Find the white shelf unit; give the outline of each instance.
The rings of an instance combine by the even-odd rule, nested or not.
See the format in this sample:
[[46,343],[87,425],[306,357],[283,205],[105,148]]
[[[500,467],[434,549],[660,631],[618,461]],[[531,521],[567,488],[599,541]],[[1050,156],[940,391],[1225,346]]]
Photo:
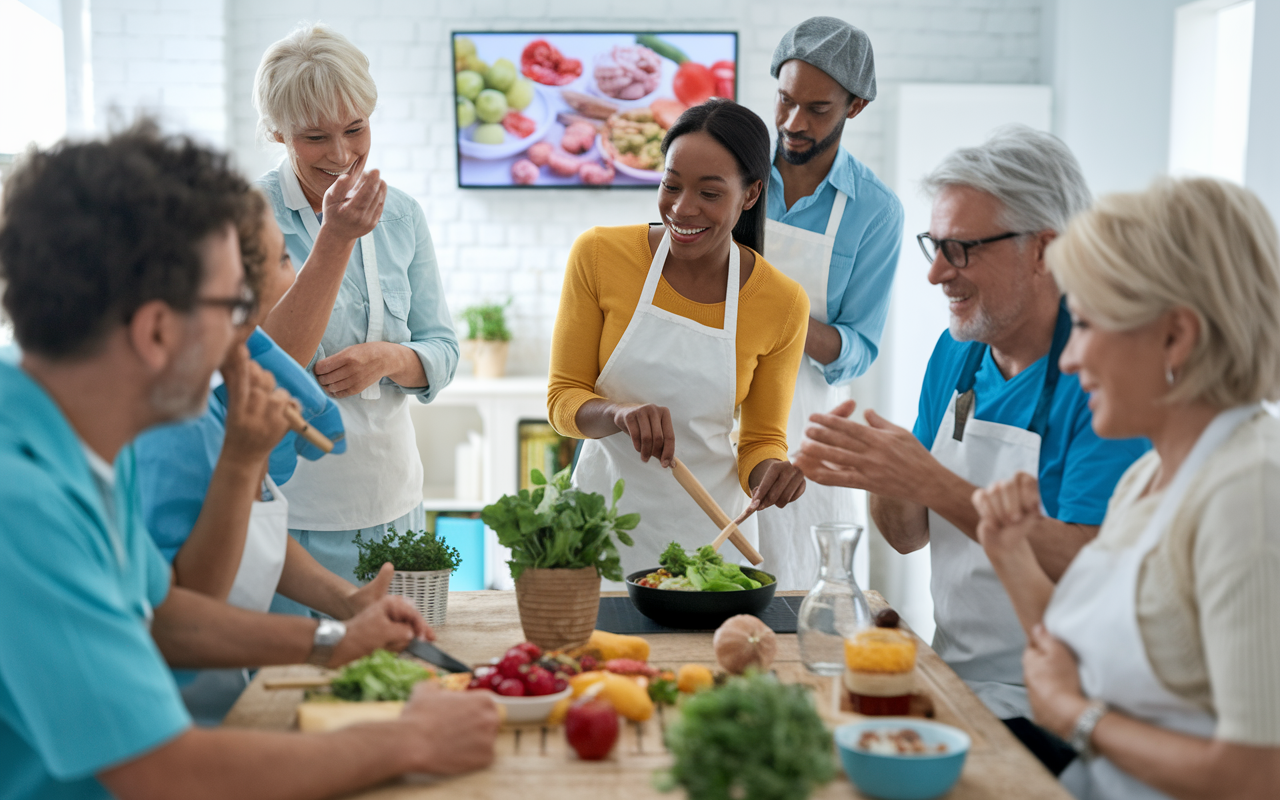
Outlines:
[[[442,512],[478,512],[485,506],[518,489],[518,425],[522,420],[547,420],[547,381],[545,377],[518,377],[487,379],[459,376],[439,393],[431,404],[413,406],[412,414],[424,463],[446,461],[453,464],[454,454],[451,445],[447,452],[438,452],[430,443],[438,441],[458,442],[459,424],[455,409],[475,409],[483,436],[481,500],[461,500],[454,498],[453,485],[441,482],[424,486],[426,510]],[[493,588],[513,588],[506,565],[506,550],[499,546],[492,531],[486,531],[486,583]]]

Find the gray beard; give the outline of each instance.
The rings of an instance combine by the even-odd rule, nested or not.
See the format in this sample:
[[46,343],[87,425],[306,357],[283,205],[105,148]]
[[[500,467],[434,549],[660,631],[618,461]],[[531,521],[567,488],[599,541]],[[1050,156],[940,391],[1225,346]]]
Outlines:
[[200,416],[206,408],[209,386],[209,376],[199,376],[200,365],[203,361],[204,345],[200,337],[195,337],[191,345],[184,349],[170,369],[160,379],[151,391],[150,401],[152,412],[163,421],[174,421],[190,419]]
[[[1006,309],[996,316],[992,314],[980,303],[972,319],[962,322],[951,314],[949,321],[949,330],[952,338],[959,342],[975,341],[991,344],[1003,330],[1007,330],[1012,323],[1021,317],[1026,307],[1026,299],[1021,299],[1017,304]],[[1025,298],[1025,294],[1018,296]]]

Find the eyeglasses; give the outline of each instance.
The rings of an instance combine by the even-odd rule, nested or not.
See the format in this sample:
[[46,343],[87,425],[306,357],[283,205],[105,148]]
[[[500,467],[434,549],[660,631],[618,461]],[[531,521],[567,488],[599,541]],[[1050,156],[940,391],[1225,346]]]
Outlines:
[[935,261],[939,250],[948,262],[959,270],[968,266],[969,250],[978,246],[1008,239],[1027,234],[1023,232],[1009,232],[977,240],[942,239],[936,240],[927,232],[918,235],[917,240],[923,254],[931,264]]
[[244,325],[257,308],[258,303],[256,295],[246,286],[241,289],[238,297],[232,298],[197,298],[195,302],[199,305],[222,307],[226,308],[230,311],[232,325],[238,327]]

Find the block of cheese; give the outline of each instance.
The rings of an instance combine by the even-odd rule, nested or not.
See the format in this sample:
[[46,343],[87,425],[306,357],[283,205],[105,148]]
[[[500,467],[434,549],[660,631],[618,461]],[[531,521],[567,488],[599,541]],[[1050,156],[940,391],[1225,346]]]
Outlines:
[[319,732],[335,730],[356,724],[394,720],[399,717],[405,703],[401,701],[345,702],[303,702],[298,705],[298,727],[303,732]]

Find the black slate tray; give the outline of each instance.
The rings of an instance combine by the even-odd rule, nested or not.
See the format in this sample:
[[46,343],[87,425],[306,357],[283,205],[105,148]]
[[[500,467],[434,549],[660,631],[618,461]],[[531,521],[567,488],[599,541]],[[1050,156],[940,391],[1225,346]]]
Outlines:
[[[637,611],[629,597],[602,597],[600,603],[596,628],[610,633],[643,635],[669,633],[687,633],[692,629],[677,629],[660,625]],[[776,597],[758,617],[777,633],[796,633],[800,604],[804,600],[803,596]]]

